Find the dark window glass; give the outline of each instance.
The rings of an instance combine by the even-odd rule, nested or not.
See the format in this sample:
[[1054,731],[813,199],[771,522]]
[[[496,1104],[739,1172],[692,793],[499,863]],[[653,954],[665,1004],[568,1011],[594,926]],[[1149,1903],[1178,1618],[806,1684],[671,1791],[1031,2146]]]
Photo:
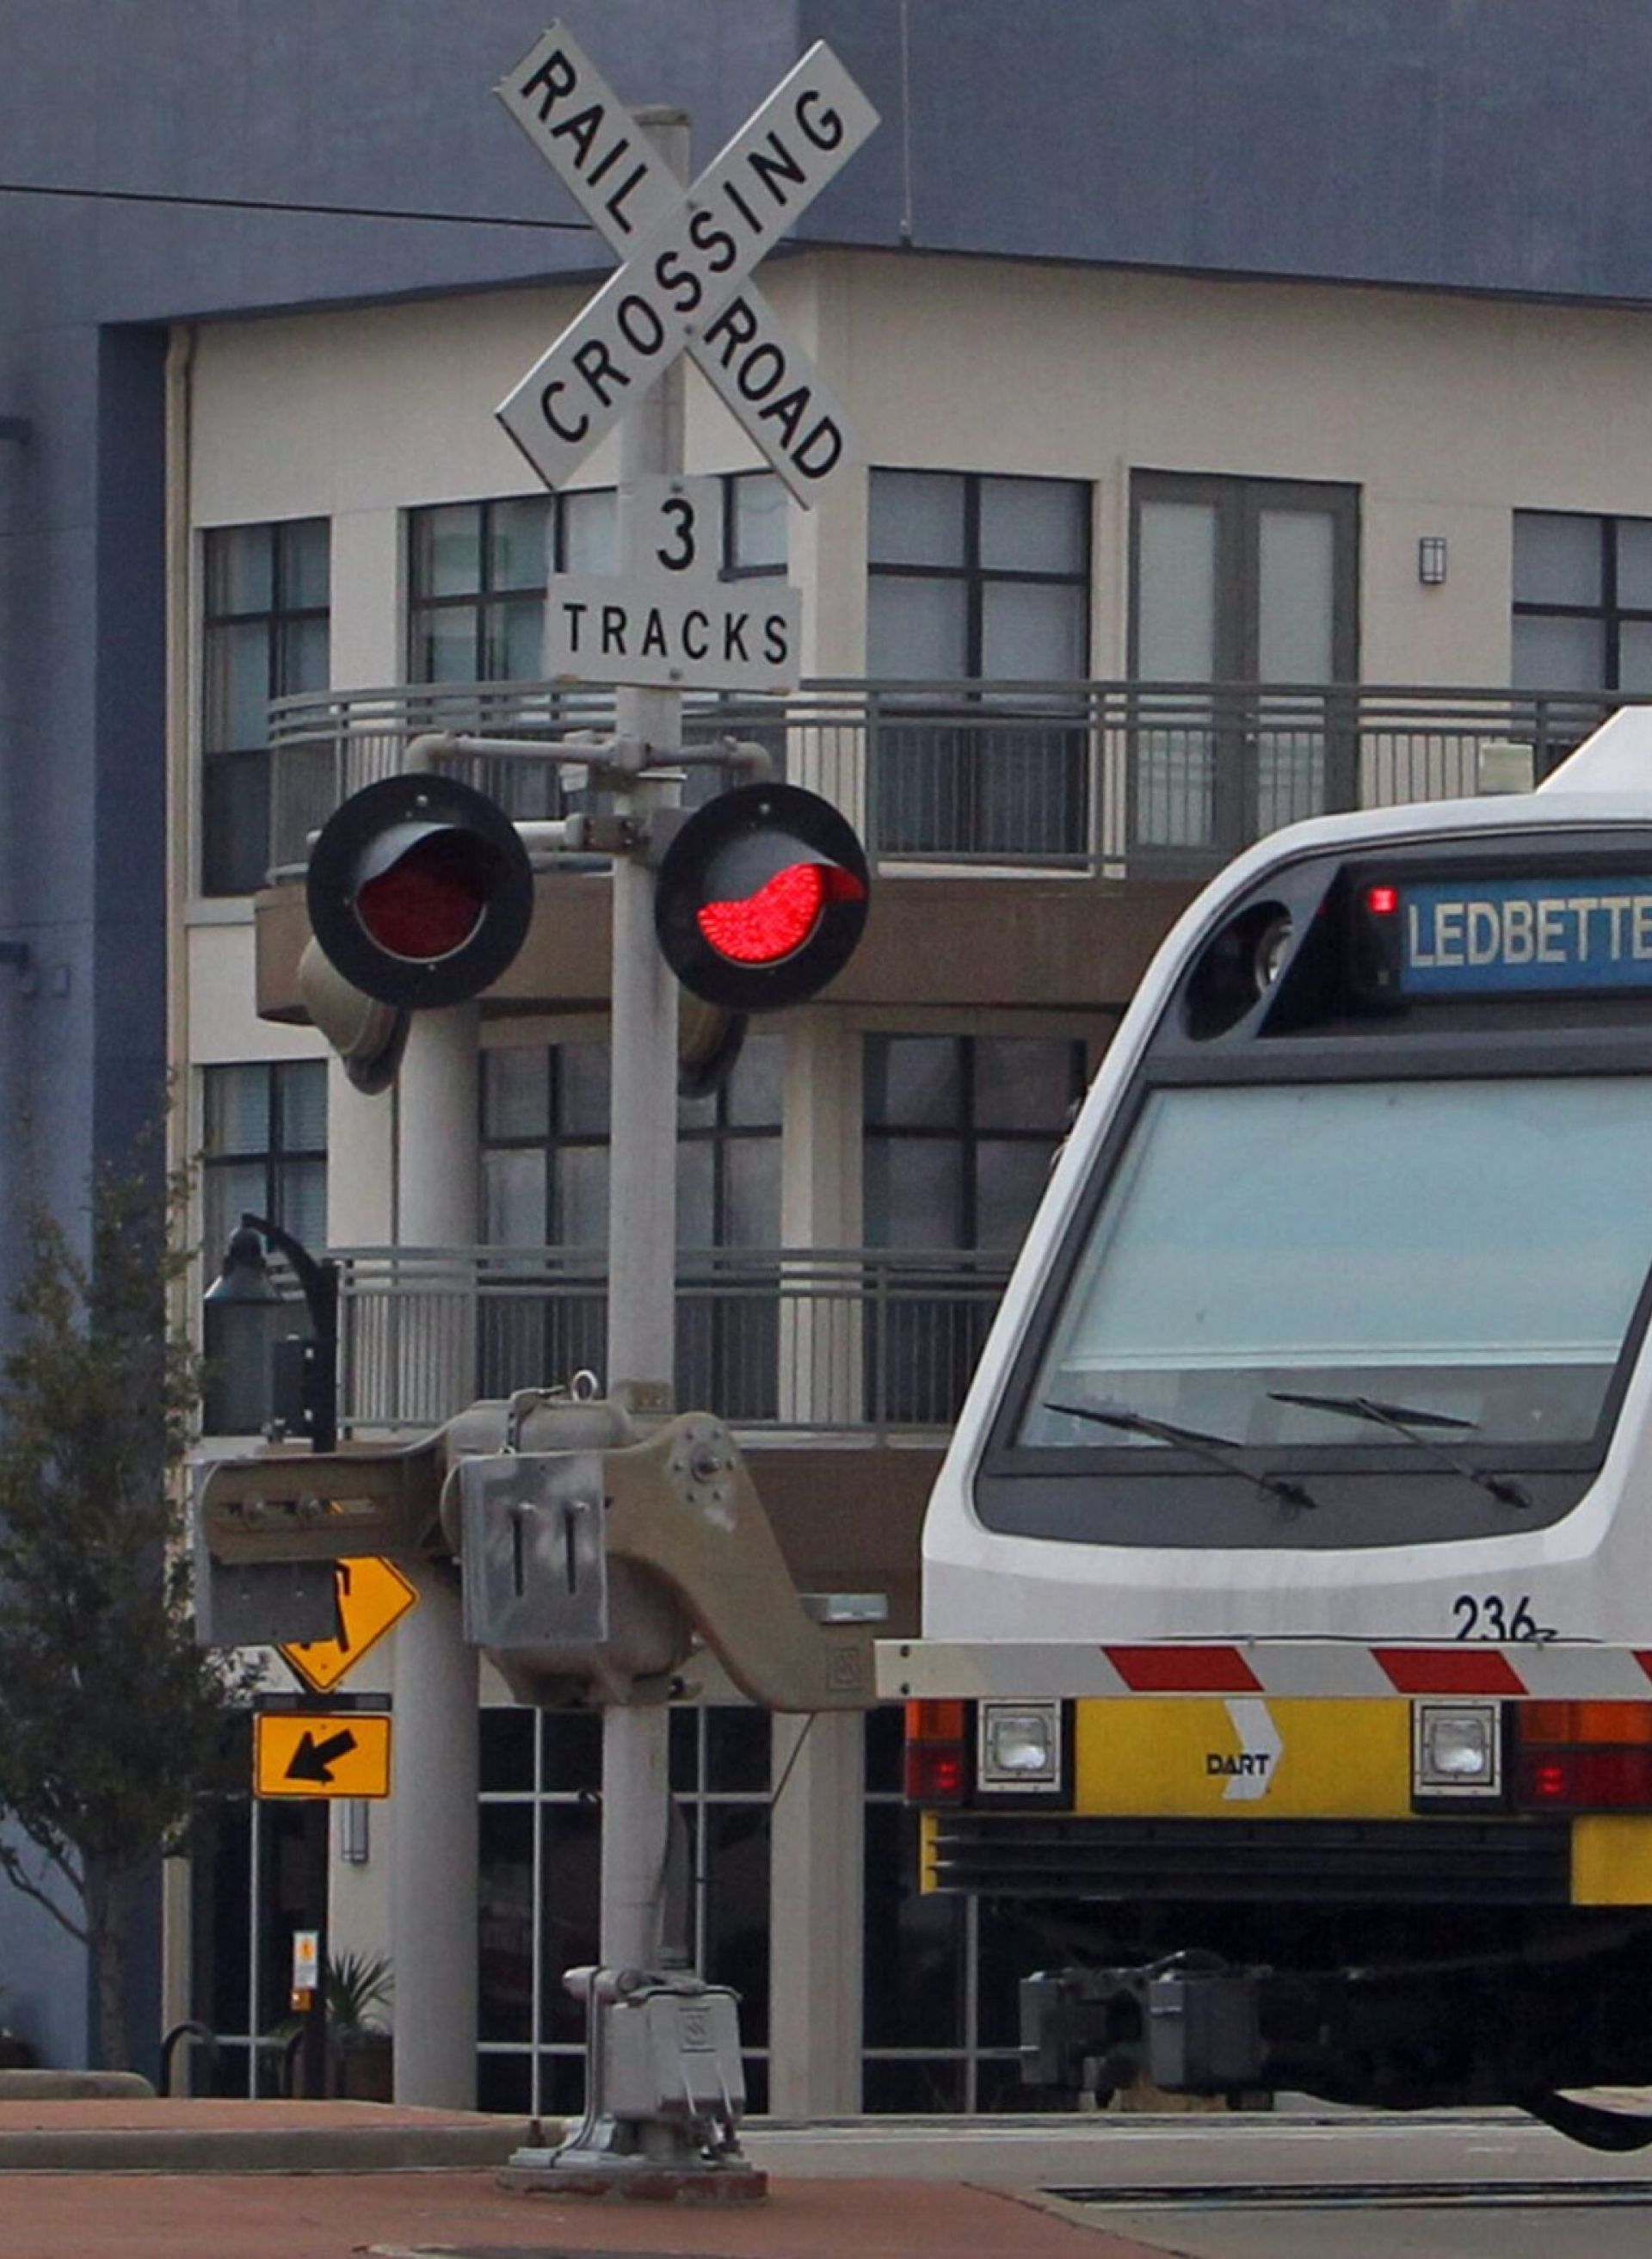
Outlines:
[[768,1906],[770,1838],[768,1812],[765,1804],[721,1804],[707,1801],[701,1863],[705,1878],[704,1973],[709,1982],[726,1984],[740,1992],[741,2039],[746,2048],[766,2045],[768,2027],[769,1958]]
[[871,475],[866,672],[872,680],[898,683],[1033,685],[1022,693],[945,700],[945,711],[922,717],[916,695],[894,709],[879,728],[875,777],[877,839],[886,853],[1081,857],[1087,839],[1086,734],[1080,723],[1058,718],[1079,702],[1059,687],[1080,681],[1089,670],[1090,488],[1083,481],[925,471],[874,470]]
[[326,1065],[319,1060],[250,1063],[203,1068],[203,1194],[205,1248],[209,1259],[217,1260],[244,1212],[260,1215],[285,1229],[314,1253],[324,1245],[326,1235]]
[[1351,485],[1139,470],[1131,474],[1129,671],[1139,688],[1124,787],[1130,845],[1146,867],[1207,871],[1221,855],[1290,821],[1358,804],[1357,736],[1341,712],[1304,702],[1311,726],[1257,729],[1250,701],[1213,697],[1210,685],[1258,684],[1315,688],[1358,681],[1360,489]]
[[535,1713],[525,1708],[485,1707],[479,1712],[480,1782],[483,1792],[530,1792],[533,1788],[533,1730]]
[[[409,512],[408,672],[414,683],[533,681],[542,677],[545,602],[550,581],[558,574],[611,574],[618,570],[616,495],[612,489],[592,489],[556,496],[548,494],[439,505]],[[787,556],[787,510],[785,491],[772,473],[750,473],[723,479],[721,528],[709,530],[704,565],[726,578],[784,574]]]
[[[779,1389],[778,1287],[751,1265],[731,1279],[714,1259],[720,1250],[774,1250],[780,1238],[781,1036],[750,1036],[728,1082],[713,1098],[682,1101],[680,1110],[678,1239],[696,1260],[679,1308],[679,1400],[714,1401],[727,1417],[772,1418]],[[485,1244],[494,1246],[587,1251],[598,1266],[608,1241],[609,1053],[604,1043],[554,1045],[547,1051],[489,1050],[482,1058],[481,1199]],[[481,1394],[493,1395],[604,1363],[602,1289],[585,1278],[547,1281],[542,1296],[524,1289],[483,1309]]]
[[1516,511],[1513,519],[1513,687],[1530,690],[1652,692],[1652,520],[1579,513]]
[[413,682],[537,680],[542,672],[540,649],[545,593],[552,567],[556,521],[552,497],[548,495],[445,505],[411,511],[409,521],[409,674]]
[[767,1793],[770,1785],[771,1719],[767,1710],[731,1706],[715,1707],[707,1714],[707,1787],[709,1792]]
[[329,666],[329,523],[322,518],[212,530],[204,536],[202,890],[208,894],[246,894],[263,885],[269,859],[269,766],[267,712],[271,699],[327,687]]
[[534,1808],[530,1802],[483,1803],[481,1809],[478,1949],[479,2002],[478,2037],[484,2041],[530,2042],[532,2036]]
[[481,2111],[525,2117],[531,2110],[530,2058],[527,2052],[502,2054],[489,2051],[480,2054],[477,2062],[477,2108]]
[[[978,1251],[1008,1258],[1018,1247],[1043,1189],[1051,1159],[1083,1087],[1086,1064],[1083,1043],[1065,1038],[871,1036],[865,1040],[864,1234],[868,1245],[933,1255]],[[1002,1279],[989,1267],[965,1286],[914,1276],[865,1314],[865,1382],[873,1416],[918,1424],[944,1424],[956,1415],[995,1308]]]
[[602,1771],[602,1723],[596,1713],[546,1711],[541,1714],[543,1780],[546,1792],[594,1792],[600,1789]]
[[563,1988],[563,1974],[568,1968],[597,1964],[599,1957],[601,1814],[595,1804],[545,1804],[543,1811],[543,1849],[540,1884],[543,1951],[541,2031],[559,2042],[584,2040],[584,2005],[572,1999]]

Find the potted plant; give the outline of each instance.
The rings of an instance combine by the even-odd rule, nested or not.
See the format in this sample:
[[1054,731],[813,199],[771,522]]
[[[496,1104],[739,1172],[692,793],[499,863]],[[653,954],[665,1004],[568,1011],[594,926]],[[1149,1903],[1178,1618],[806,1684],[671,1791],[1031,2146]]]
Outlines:
[[388,1955],[351,1952],[328,1956],[323,1978],[327,2023],[330,2091],[338,2098],[387,2101],[392,2099],[393,2038],[389,2025],[377,2012],[389,2008],[393,1992],[392,1968]]

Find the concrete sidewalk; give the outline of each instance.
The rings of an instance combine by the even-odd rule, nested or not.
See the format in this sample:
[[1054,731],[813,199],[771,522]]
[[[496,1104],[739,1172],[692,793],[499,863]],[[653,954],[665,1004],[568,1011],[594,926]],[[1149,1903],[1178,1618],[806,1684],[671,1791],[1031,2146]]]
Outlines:
[[500,2189],[494,2170],[529,2133],[524,2120],[376,2105],[127,2099],[0,2103],[0,2254],[6,2259],[402,2259],[426,2253],[495,2259],[570,2259],[606,2253],[634,2259],[1155,2259],[1148,2248],[1063,2219],[1029,2191],[927,2179],[876,2177],[876,2149],[869,2143],[865,2177],[815,2177],[771,2171],[769,2200],[752,2206],[674,2205],[523,2196]]

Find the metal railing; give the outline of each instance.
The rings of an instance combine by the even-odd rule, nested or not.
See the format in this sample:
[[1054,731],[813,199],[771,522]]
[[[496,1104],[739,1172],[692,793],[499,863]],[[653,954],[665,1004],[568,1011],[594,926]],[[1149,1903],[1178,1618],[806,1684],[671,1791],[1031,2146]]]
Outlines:
[[[945,1429],[956,1415],[1009,1272],[1008,1256],[963,1251],[776,1250],[686,1251],[679,1258],[675,1386],[680,1405],[711,1409],[740,1428],[888,1434]],[[603,1373],[607,1276],[602,1254],[577,1250],[365,1248],[334,1251],[341,1271],[340,1421],[346,1430],[426,1430],[474,1400],[566,1383],[581,1369]]]
[[[1620,695],[1456,688],[1117,682],[817,682],[790,698],[685,701],[684,742],[709,745],[729,735],[764,744],[781,773],[825,794],[856,823],[878,861],[1122,875],[1205,876],[1250,841],[1289,821],[1331,810],[1473,795],[1485,748],[1521,747],[1539,778],[1625,699]],[[542,683],[505,682],[304,694],[271,706],[272,862],[278,873],[303,867],[309,837],[350,793],[400,766],[409,741],[429,731],[545,740],[612,726],[612,694]],[[546,761],[481,754],[459,757],[452,767],[522,820],[561,815],[568,780]]]

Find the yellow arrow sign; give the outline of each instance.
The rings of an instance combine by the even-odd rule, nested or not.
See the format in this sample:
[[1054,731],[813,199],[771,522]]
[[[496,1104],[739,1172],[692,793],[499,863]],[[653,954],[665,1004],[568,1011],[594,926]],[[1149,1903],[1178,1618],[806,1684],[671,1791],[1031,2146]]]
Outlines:
[[262,1711],[254,1714],[253,1790],[259,1798],[387,1798],[390,1792],[391,1718],[385,1713],[358,1712],[333,1714]]
[[335,1563],[337,1612],[340,1630],[336,1639],[281,1645],[280,1653],[301,1678],[317,1692],[330,1692],[417,1600],[417,1589],[390,1561],[378,1556],[340,1559]]

